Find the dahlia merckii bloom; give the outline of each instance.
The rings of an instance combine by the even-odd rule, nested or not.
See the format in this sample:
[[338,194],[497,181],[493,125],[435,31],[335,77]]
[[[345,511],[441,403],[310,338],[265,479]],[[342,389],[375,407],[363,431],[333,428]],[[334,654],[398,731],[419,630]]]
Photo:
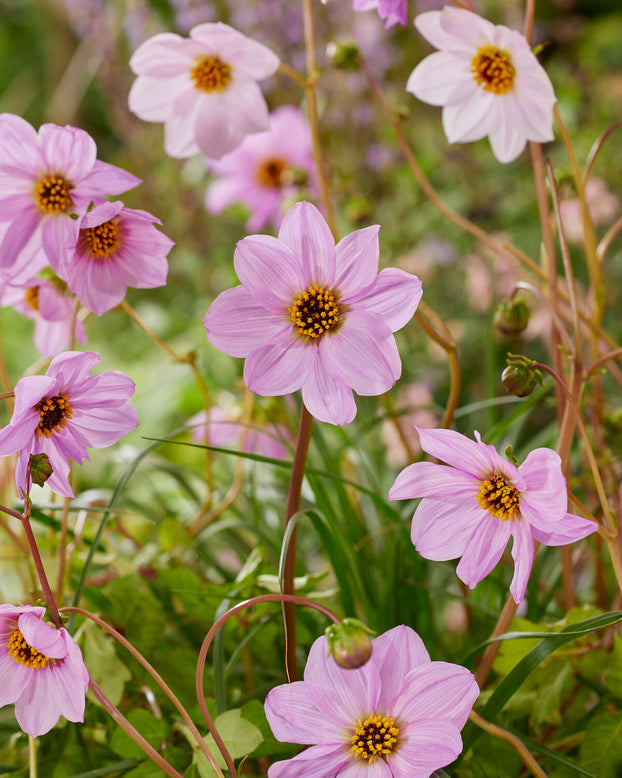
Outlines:
[[406,467],[397,478],[389,493],[389,499],[409,499],[423,497],[413,516],[411,538],[418,552],[427,559],[441,561],[462,557],[457,569],[457,576],[471,588],[490,573],[502,556],[509,539],[513,537],[512,554],[515,566],[510,592],[517,603],[522,602],[533,562],[534,541],[553,546],[568,544],[586,537],[598,529],[597,524],[567,512],[566,481],[562,473],[560,456],[552,449],[540,448],[531,451],[524,462],[518,467],[499,455],[493,446],[484,444],[478,432],[475,442],[454,431],[441,429],[429,430],[418,427],[422,450],[450,465],[419,462]]
[[151,288],[165,285],[168,269],[166,257],[174,243],[153,225],[161,223],[158,219],[145,211],[126,208],[121,201],[98,203],[79,220],[74,221],[65,247],[64,258],[58,270],[59,276],[64,279],[71,290],[85,307],[99,315],[113,308],[123,300],[128,286],[136,288]]
[[274,111],[270,118],[270,127],[268,131],[247,136],[238,148],[220,159],[209,162],[209,170],[219,177],[207,188],[206,207],[209,212],[219,213],[234,202],[246,203],[251,214],[245,226],[250,231],[263,229],[270,220],[278,227],[282,219],[282,203],[295,195],[300,174],[307,180],[313,180],[314,168],[311,146],[311,138],[308,122],[300,110],[292,106],[284,106]]
[[15,476],[18,491],[29,492],[27,473],[30,454],[47,453],[54,472],[46,482],[54,492],[67,497],[74,496],[68,480],[70,458],[81,464],[88,456],[87,447],[100,448],[111,445],[138,425],[137,413],[129,400],[135,389],[135,383],[120,371],[107,371],[99,375],[89,376],[90,369],[99,362],[99,355],[91,352],[82,353],[73,351],[62,353],[53,359],[45,376],[28,376],[17,382],[15,389],[15,408],[9,425],[0,431],[0,456],[19,452]]
[[377,9],[379,17],[385,21],[385,28],[387,29],[398,23],[405,27],[407,23],[407,0],[353,0],[353,9],[357,11],[364,11]]
[[44,607],[0,605],[0,699],[0,707],[15,703],[15,715],[22,730],[34,738],[46,733],[55,725],[61,715],[72,722],[84,722],[85,696],[89,682],[89,675],[83,661],[80,649],[64,628],[58,629],[41,619],[45,612]]
[[401,375],[401,363],[393,333],[405,325],[413,315],[422,294],[421,283],[417,277],[398,269],[384,269],[378,274],[379,253],[378,226],[367,227],[347,235],[336,245],[327,224],[316,207],[306,201],[293,206],[285,216],[277,238],[266,235],[250,235],[238,243],[234,257],[234,266],[242,284],[220,294],[209,308],[204,321],[208,338],[213,345],[231,356],[245,357],[244,380],[251,391],[267,396],[282,395],[301,389],[303,402],[311,414],[320,420],[340,425],[350,422],[357,413],[352,390],[361,395],[376,395],[387,391]]
[[553,106],[556,100],[550,80],[532,52],[523,35],[502,25],[495,25],[468,10],[447,6],[441,11],[430,11],[419,15],[414,22],[418,30],[438,51],[424,59],[410,75],[406,89],[422,101],[443,107],[442,120],[448,142],[469,142],[488,136],[494,153],[500,162],[510,162],[522,152],[528,140],[542,142],[553,140]]
[[118,195],[138,185],[141,180],[122,169],[96,159],[96,144],[85,131],[74,127],[44,124],[37,133],[28,122],[12,114],[0,114],[0,275],[13,284],[19,284],[33,277],[48,263],[56,270],[72,221],[71,214],[83,214],[91,201],[110,195]]
[[137,76],[129,95],[129,109],[145,121],[165,123],[165,150],[172,157],[185,158],[200,151],[208,157],[219,158],[237,147],[247,134],[267,130],[269,126],[268,108],[256,82],[272,75],[279,67],[279,59],[272,51],[221,22],[200,24],[191,30],[189,39],[170,33],[161,33],[145,41],[131,57],[130,66]]
[[411,628],[401,625],[374,639],[371,659],[359,669],[340,668],[327,653],[327,638],[321,637],[312,645],[302,681],[276,687],[268,695],[265,705],[266,717],[277,740],[313,746],[289,760],[278,762],[269,767],[268,778],[429,778],[433,771],[454,761],[463,749],[460,732],[480,691],[474,678],[466,668],[446,662],[432,662],[419,636]]

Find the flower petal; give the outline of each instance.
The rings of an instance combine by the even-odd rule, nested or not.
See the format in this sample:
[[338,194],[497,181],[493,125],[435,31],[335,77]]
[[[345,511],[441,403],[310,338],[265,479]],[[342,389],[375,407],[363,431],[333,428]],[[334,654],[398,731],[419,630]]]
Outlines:
[[453,762],[462,751],[462,741],[459,731],[449,720],[441,718],[434,718],[415,721],[406,725],[400,732],[400,748],[391,756],[390,760],[393,771],[393,775],[411,778],[429,778],[432,772]]
[[520,604],[523,600],[527,584],[533,563],[534,553],[534,540],[528,524],[526,521],[520,519],[510,522],[513,524],[512,531],[513,538],[512,555],[515,565],[514,573],[510,587],[510,591],[516,603]]
[[302,388],[302,399],[308,411],[316,418],[321,421],[341,426],[348,423],[354,419],[357,410],[351,389],[339,378],[330,373],[316,349],[314,349],[312,364]]
[[301,339],[292,334],[286,334],[252,351],[247,357],[244,368],[244,380],[250,390],[264,396],[277,396],[290,393],[299,389],[304,385],[312,368],[313,353],[314,345],[306,343]]
[[27,643],[50,659],[61,659],[65,657],[67,653],[65,630],[58,630],[50,624],[42,620],[40,616],[30,612],[20,614],[18,621],[18,627]]
[[583,539],[598,530],[598,525],[594,522],[572,514],[567,513],[554,525],[549,524],[545,530],[541,528],[544,523],[536,522],[530,518],[531,530],[532,537],[536,540],[546,545],[553,546],[565,545]]
[[237,244],[234,256],[234,268],[240,280],[251,296],[265,305],[286,313],[288,308],[292,306],[298,293],[308,288],[296,254],[280,240],[268,235],[252,235],[245,238]]
[[440,501],[431,499],[423,499],[414,514],[411,530],[411,539],[416,549],[424,558],[436,561],[445,561],[457,558],[463,555],[479,525],[486,515],[474,500],[472,504],[466,503]]
[[332,720],[330,706],[319,709],[309,695],[307,683],[295,682],[272,688],[265,701],[265,713],[274,735],[279,741],[304,744],[333,744],[337,741],[341,722]]
[[427,667],[430,663],[430,657],[419,635],[409,627],[400,625],[382,634],[372,641],[373,651],[371,660],[378,669],[381,681],[381,690],[377,705],[384,710],[390,710],[392,715],[399,713],[392,705],[393,699],[400,695],[406,675],[413,669],[420,665]]
[[[2,679],[2,684],[0,684],[0,707],[15,703],[17,699],[21,696],[28,683],[32,673],[32,669],[18,663],[6,653],[0,656],[0,676]],[[6,645],[2,650],[6,652]]]
[[372,285],[376,279],[378,271],[379,255],[379,243],[378,239],[379,225],[375,225],[350,233],[340,240],[335,249],[336,255],[336,268],[335,285],[340,289],[342,296],[350,298],[360,290],[366,289]]
[[490,470],[491,465],[488,453],[484,444],[478,443],[455,431],[442,429],[427,429],[417,426],[417,430],[419,434],[421,446],[425,452],[480,480],[483,474]]
[[353,306],[359,307],[366,312],[375,314],[385,321],[393,333],[402,328],[413,316],[422,296],[422,283],[416,276],[397,268],[386,268],[380,272],[370,288],[365,289],[353,298],[348,298],[344,301]]
[[453,502],[459,500],[463,501],[474,497],[478,492],[479,480],[467,473],[452,467],[426,462],[418,462],[408,466],[399,474],[389,492],[389,499],[410,499],[423,497],[446,498]]
[[484,511],[480,512],[484,515],[472,534],[456,570],[458,577],[471,588],[472,588],[490,573],[499,561],[507,544],[512,531],[512,520],[504,521],[493,518]]
[[341,769],[350,758],[344,751],[344,747],[341,743],[335,746],[326,746],[320,745],[311,747],[289,760],[275,762],[268,769],[268,778],[326,778],[326,776],[342,776]]
[[289,209],[283,220],[277,237],[294,251],[302,265],[303,277],[308,285],[317,284],[323,287],[331,288],[335,285],[336,269],[336,251],[334,239],[324,218],[316,207],[307,201],[297,203]]

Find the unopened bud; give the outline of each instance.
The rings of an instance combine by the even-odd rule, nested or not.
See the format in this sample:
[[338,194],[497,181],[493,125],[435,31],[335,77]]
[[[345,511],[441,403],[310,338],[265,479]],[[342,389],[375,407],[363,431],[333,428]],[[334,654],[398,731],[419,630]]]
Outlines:
[[353,40],[341,39],[329,42],[327,46],[327,56],[334,66],[346,71],[353,71],[358,69],[359,65],[358,61],[359,55],[359,51],[357,45]]
[[45,482],[52,475],[53,471],[48,455],[45,453],[41,453],[36,455],[30,455],[30,475],[33,483],[39,486],[43,486]]
[[496,306],[493,324],[501,332],[506,335],[517,335],[525,329],[529,320],[529,310],[524,300],[520,297],[515,299],[505,298]]
[[537,386],[543,384],[543,379],[542,372],[533,366],[537,363],[523,356],[508,354],[507,365],[502,374],[502,381],[507,391],[519,397],[525,397],[531,394]]
[[369,636],[375,633],[357,619],[346,618],[338,625],[333,624],[326,629],[325,633],[328,641],[329,651],[338,665],[345,669],[356,669],[367,663],[372,653],[372,643]]

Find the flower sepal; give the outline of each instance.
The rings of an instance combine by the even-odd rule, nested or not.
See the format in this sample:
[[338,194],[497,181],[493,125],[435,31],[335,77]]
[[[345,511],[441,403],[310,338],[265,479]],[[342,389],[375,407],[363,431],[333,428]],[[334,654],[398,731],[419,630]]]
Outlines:
[[372,654],[372,643],[369,636],[376,633],[359,620],[352,618],[346,618],[339,625],[331,624],[325,631],[328,644],[328,655],[332,655],[336,664],[345,669],[355,669],[363,666],[368,662]]

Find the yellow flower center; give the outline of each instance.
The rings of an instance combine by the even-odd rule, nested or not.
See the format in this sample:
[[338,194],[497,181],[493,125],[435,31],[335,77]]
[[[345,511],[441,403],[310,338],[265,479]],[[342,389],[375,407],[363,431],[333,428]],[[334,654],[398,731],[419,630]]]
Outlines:
[[394,719],[385,716],[371,715],[365,721],[359,720],[359,724],[355,729],[351,739],[351,750],[357,756],[370,763],[376,757],[387,756],[395,750],[398,742],[399,728],[395,726]]
[[36,432],[39,436],[43,435],[48,439],[54,432],[58,432],[66,426],[68,419],[72,418],[73,412],[71,406],[67,397],[63,395],[57,395],[53,397],[43,399],[34,407],[39,411],[40,419]]
[[121,246],[119,235],[120,228],[118,223],[113,219],[91,228],[84,229],[82,232],[91,254],[98,259],[105,259],[118,250]]
[[255,177],[260,186],[268,188],[281,188],[287,183],[286,176],[289,167],[286,159],[277,156],[268,158],[262,161],[255,169]]
[[499,95],[505,94],[513,88],[516,72],[509,53],[498,49],[494,46],[490,45],[479,49],[471,62],[471,72],[476,83],[486,91]]
[[39,287],[36,286],[27,288],[24,293],[24,297],[25,301],[29,307],[35,311],[39,310],[38,298],[39,296]]
[[60,174],[49,174],[44,177],[35,185],[34,194],[35,203],[39,209],[45,213],[57,215],[66,211],[72,204],[70,193],[73,185]]
[[195,60],[195,64],[191,70],[191,77],[194,82],[195,89],[209,93],[224,91],[228,86],[231,80],[231,67],[227,64],[221,61],[218,56],[205,56]]
[[23,665],[34,670],[46,668],[47,663],[56,664],[56,660],[47,657],[39,651],[28,644],[24,638],[20,630],[17,628],[10,634],[8,642],[5,646],[8,650],[9,656],[13,658],[17,664]]
[[520,495],[516,489],[507,479],[504,474],[493,473],[487,480],[482,481],[477,499],[480,506],[494,518],[499,518],[503,521],[520,519]]
[[333,291],[315,285],[309,287],[308,290],[298,294],[292,307],[288,309],[292,323],[296,326],[299,334],[309,338],[318,339],[326,332],[338,325],[340,312]]

